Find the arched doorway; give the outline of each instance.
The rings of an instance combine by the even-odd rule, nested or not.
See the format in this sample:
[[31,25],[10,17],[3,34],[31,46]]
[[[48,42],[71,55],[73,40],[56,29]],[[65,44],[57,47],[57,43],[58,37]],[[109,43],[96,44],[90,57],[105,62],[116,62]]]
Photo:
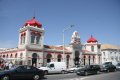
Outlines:
[[68,54],[66,57],[67,65],[67,69],[69,66],[69,62],[70,56]]
[[84,58],[84,66],[86,62],[86,57],[85,54],[83,60]]
[[47,57],[47,63],[51,62],[52,55],[51,54],[47,54],[46,59]]
[[90,54],[88,58],[89,58],[89,64],[90,66],[90,61],[91,63],[90,58]]
[[79,58],[80,60],[79,56],[79,54],[80,56],[79,51],[75,51],[75,56],[74,63],[75,65],[79,65]]
[[94,57],[93,55],[93,65],[94,63],[95,55]]
[[32,66],[37,66],[37,57],[38,57],[37,53],[33,53],[32,56]]
[[60,53],[57,57],[58,60],[56,61],[61,62],[62,55],[61,57]]

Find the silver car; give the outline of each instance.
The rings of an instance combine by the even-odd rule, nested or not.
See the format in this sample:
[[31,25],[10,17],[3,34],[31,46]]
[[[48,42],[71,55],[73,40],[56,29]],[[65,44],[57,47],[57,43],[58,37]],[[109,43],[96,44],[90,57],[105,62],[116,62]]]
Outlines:
[[117,63],[116,68],[118,70],[120,70],[120,63]]

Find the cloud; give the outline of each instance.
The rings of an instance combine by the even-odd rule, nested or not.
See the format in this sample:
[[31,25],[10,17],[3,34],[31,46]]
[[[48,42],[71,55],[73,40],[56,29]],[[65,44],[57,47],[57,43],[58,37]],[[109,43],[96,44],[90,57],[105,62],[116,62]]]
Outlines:
[[14,48],[18,46],[18,44],[14,41],[0,41],[0,48]]

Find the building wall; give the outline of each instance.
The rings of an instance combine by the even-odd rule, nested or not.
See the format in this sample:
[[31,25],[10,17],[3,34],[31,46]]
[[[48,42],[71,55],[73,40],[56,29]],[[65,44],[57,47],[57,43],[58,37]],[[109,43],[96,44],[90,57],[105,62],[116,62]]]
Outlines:
[[107,49],[109,50],[105,49],[107,50],[102,50],[102,63],[107,62],[105,61],[109,61],[113,63],[114,64],[118,64],[116,63],[120,62],[120,51],[116,50],[111,50]]

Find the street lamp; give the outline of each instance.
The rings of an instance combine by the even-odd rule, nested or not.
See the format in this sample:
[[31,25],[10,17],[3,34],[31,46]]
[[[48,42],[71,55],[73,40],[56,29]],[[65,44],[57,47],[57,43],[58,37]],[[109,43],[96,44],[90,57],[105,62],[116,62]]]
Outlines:
[[70,26],[70,27],[63,29],[63,60],[65,63],[65,41],[64,32],[69,29],[75,26],[73,25]]

